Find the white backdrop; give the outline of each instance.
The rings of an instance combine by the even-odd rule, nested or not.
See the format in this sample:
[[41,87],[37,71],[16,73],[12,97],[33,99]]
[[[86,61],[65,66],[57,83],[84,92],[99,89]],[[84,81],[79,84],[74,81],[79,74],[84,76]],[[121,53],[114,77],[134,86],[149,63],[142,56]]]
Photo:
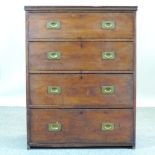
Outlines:
[[155,106],[155,51],[155,38],[154,40],[155,32],[155,16],[154,1],[152,0],[143,1],[127,0],[92,0],[44,0],[6,0],[1,2],[0,9],[0,72],[0,106],[3,105],[15,106],[17,105],[21,106],[25,106],[25,18],[24,5],[88,5],[93,6],[120,5],[138,5],[137,20],[137,106]]

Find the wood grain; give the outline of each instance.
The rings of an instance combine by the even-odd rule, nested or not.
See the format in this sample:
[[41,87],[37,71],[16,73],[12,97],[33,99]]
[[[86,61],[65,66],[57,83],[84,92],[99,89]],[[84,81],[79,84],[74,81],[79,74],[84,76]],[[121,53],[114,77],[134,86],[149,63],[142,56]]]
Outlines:
[[[136,13],[137,7],[133,6],[102,6],[98,7],[84,6],[25,6],[26,14],[26,91],[27,113],[27,144],[28,148],[35,147],[93,147],[116,146],[135,147],[136,109]],[[101,58],[101,50],[115,50],[116,54],[116,59],[112,61],[103,61]],[[51,61],[47,60],[47,51],[60,50],[62,55],[60,61]],[[48,131],[48,124],[57,121],[62,124],[62,131],[58,133],[53,133]],[[48,20],[59,20],[61,23],[61,30],[53,30],[45,28]],[[62,87],[62,91],[60,95],[49,95],[46,88],[50,85],[57,85]],[[115,85],[115,93],[112,95],[102,95],[100,88],[104,85]],[[100,25],[103,20],[109,21],[110,20],[115,22],[116,28],[112,30],[102,30]],[[108,132],[101,131],[101,122],[115,122],[115,130]]]
[[[116,70],[114,71],[120,70],[125,71],[123,70],[129,71],[133,70],[133,56],[134,44],[131,42],[33,42],[29,43],[29,69],[32,70],[36,70],[40,71],[44,70],[61,71],[73,70],[76,71],[81,70],[79,71],[92,70],[101,70],[99,71],[106,70]],[[47,55],[49,51],[58,51],[62,54],[60,60],[48,60]],[[102,52],[106,52],[107,51],[114,51],[116,56],[117,57],[113,60],[106,60],[102,59]]]
[[[67,144],[70,146],[77,144],[81,146],[86,143],[98,144],[102,145],[111,143],[117,145],[120,143],[131,145],[133,141],[133,110],[129,109],[117,110],[97,109],[99,110],[93,109],[78,109],[80,110],[74,109],[65,109],[61,110],[55,109],[56,110],[48,109],[34,109],[30,111],[31,115],[31,138],[30,143],[36,143],[57,144],[58,146],[62,146]],[[59,132],[48,132],[48,123],[53,123],[58,121],[62,126],[62,130]],[[115,126],[114,130],[110,131],[101,131],[101,124],[104,122],[114,122]]]
[[[134,36],[134,14],[132,13],[31,13],[33,14],[29,14],[29,38],[56,38],[54,39],[61,38],[86,38],[95,38],[93,39],[102,38],[116,38],[114,39],[121,38],[133,38]],[[107,30],[101,29],[100,25],[103,20],[110,21],[115,21],[116,24],[116,28],[112,30]],[[59,30],[47,29],[46,26],[47,22],[52,20],[57,20],[61,22],[61,29]]]
[[[133,87],[132,74],[105,74],[107,75],[101,74],[31,74],[30,77],[30,92],[31,104],[37,106],[35,105],[40,105],[49,106],[49,105],[54,108],[110,108],[132,108],[133,104]],[[114,85],[115,87],[115,93],[111,95],[105,95],[101,93],[101,88],[102,86],[106,86],[108,85]],[[60,86],[62,90],[61,94],[53,95],[47,93],[47,90],[48,86]]]

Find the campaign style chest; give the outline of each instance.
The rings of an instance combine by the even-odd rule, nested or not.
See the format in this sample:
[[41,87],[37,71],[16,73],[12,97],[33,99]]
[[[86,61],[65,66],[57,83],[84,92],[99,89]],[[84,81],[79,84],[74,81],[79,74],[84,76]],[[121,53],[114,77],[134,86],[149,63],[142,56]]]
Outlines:
[[35,147],[93,147],[116,146],[126,146],[131,147],[135,146],[135,123],[136,101],[136,86],[135,82],[136,74],[136,28],[136,13],[137,7],[129,6],[116,7],[112,6],[95,7],[65,6],[25,6],[26,14],[26,74],[27,112],[27,142],[28,148]]

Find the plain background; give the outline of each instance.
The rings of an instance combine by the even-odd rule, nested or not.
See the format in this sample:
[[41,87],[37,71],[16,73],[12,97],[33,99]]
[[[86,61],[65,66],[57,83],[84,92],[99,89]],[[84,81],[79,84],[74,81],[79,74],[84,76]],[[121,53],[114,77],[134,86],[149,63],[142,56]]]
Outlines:
[[155,14],[154,1],[152,0],[137,1],[133,0],[5,0],[0,6],[0,106],[25,106],[25,69],[25,18],[24,5],[68,5],[100,6],[124,6],[122,5],[138,6],[137,19],[137,106],[140,107],[146,106],[151,107],[155,106],[155,43],[155,38],[154,40],[155,32]]

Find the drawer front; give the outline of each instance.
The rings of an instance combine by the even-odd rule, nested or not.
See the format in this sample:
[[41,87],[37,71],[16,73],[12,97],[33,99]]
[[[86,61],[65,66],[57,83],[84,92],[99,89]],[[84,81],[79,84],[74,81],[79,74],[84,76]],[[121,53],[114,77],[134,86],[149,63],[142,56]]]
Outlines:
[[131,42],[32,42],[30,43],[29,44],[29,69],[32,70],[60,70],[58,71],[67,70],[133,70],[133,58],[134,44]]
[[30,104],[37,106],[49,106],[59,108],[79,108],[83,107],[87,108],[91,108],[112,107],[110,108],[119,107],[123,107],[127,108],[133,106],[133,79],[132,81],[133,75],[131,74],[30,74]]
[[60,146],[65,146],[68,144],[69,146],[76,145],[80,145],[92,143],[90,144],[94,145],[102,145],[100,146],[109,145],[120,145],[124,144],[131,145],[133,141],[133,109],[115,109],[117,110],[111,109],[108,110],[104,109],[88,109],[62,109],[64,110],[56,109],[34,109],[29,111],[31,116],[30,121],[30,132],[31,136],[30,143],[33,144],[47,144],[57,144]]
[[31,13],[33,14],[29,14],[29,21],[28,19],[29,27],[29,38],[52,38],[56,39],[63,38],[69,38],[76,39],[89,38],[93,39],[98,38],[110,38],[108,39],[115,38],[113,39],[122,38],[126,38],[126,39],[135,37],[134,36],[134,14],[132,13]]

